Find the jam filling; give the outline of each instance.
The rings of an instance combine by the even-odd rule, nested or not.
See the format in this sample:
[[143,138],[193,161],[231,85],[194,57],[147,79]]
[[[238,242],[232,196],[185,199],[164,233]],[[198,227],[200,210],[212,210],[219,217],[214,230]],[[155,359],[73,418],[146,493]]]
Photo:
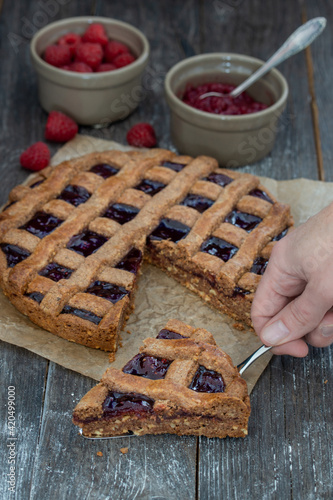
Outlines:
[[140,184],[135,187],[135,189],[143,191],[143,192],[152,196],[156,194],[162,190],[165,186],[166,185],[160,182],[147,179],[144,179]]
[[3,251],[6,256],[7,262],[8,267],[12,268],[13,267],[20,262],[24,260],[28,257],[30,256],[30,252],[15,245],[8,244],[4,243],[3,242],[0,246],[1,250]]
[[35,301],[39,304],[40,304],[44,297],[44,295],[39,292],[34,292],[26,294],[25,295],[25,296],[30,298]]
[[273,238],[272,237],[272,241],[278,241],[280,240],[287,234],[288,228],[285,229],[278,235]]
[[158,334],[156,338],[159,339],[174,339],[187,338],[180,334],[166,329],[162,329]]
[[89,311],[82,309],[75,308],[68,305],[66,305],[61,312],[61,314],[71,314],[80,318],[91,322],[97,325],[99,324],[102,318]]
[[245,296],[251,293],[251,292],[240,287],[236,286],[233,291],[233,293],[232,297],[234,298],[238,296],[244,297]]
[[224,222],[230,223],[247,231],[247,232],[251,232],[262,220],[262,219],[254,215],[241,212],[237,210],[234,210],[228,214]]
[[172,162],[168,161],[164,161],[161,165],[164,167],[168,168],[176,172],[178,172],[182,170],[186,165]]
[[205,197],[198,195],[194,194],[190,194],[186,196],[186,197],[181,203],[181,205],[187,206],[192,208],[196,210],[200,213],[202,213],[214,204],[214,201]]
[[39,270],[39,275],[46,277],[56,282],[60,281],[62,279],[68,279],[71,275],[73,271],[72,269],[59,265],[55,262],[51,262],[40,271]]
[[44,180],[40,180],[36,182],[31,185],[30,186],[31,189],[36,187],[44,182]]
[[145,396],[141,394],[135,393],[127,393],[111,392],[111,390],[103,403],[102,407],[104,411],[103,417],[112,417],[117,416],[122,414],[126,414],[130,413],[139,416],[143,416],[148,413],[153,413],[154,400]]
[[75,185],[68,185],[57,198],[71,204],[76,207],[83,203],[84,203],[89,199],[91,195],[90,194],[84,187]]
[[107,240],[107,238],[96,233],[88,230],[72,237],[68,243],[67,248],[76,252],[86,257],[92,254],[98,250]]
[[172,361],[168,360],[164,358],[159,358],[142,353],[135,356],[124,366],[122,371],[129,374],[134,375],[141,376],[150,379],[155,380],[164,378],[169,367]]
[[92,172],[106,179],[118,173],[119,170],[111,165],[102,163],[101,164],[97,164],[90,169],[90,172]]
[[113,303],[116,303],[129,294],[129,293],[124,287],[113,284],[103,281],[95,281],[87,288],[86,293],[89,293],[107,300]]
[[272,199],[270,198],[266,192],[257,188],[252,190],[249,193],[249,195],[262,199],[268,202],[273,204],[274,203]]
[[115,268],[124,270],[130,272],[134,274],[137,274],[139,268],[142,261],[142,253],[139,249],[133,248],[115,267]]
[[19,229],[24,229],[32,234],[33,234],[42,239],[43,238],[52,232],[64,221],[50,214],[43,212],[37,212],[33,218],[29,220],[26,224],[22,225]]
[[224,174],[218,173],[212,173],[204,179],[203,180],[212,182],[219,185],[219,186],[224,187],[232,182],[234,179],[231,178]]
[[226,262],[236,254],[239,248],[235,246],[222,239],[215,237],[211,237],[203,243],[200,251],[205,252],[218,257]]
[[189,387],[191,389],[198,392],[215,393],[224,392],[225,384],[222,375],[201,365],[200,365]]
[[263,275],[266,269],[268,263],[268,259],[265,259],[261,257],[259,257],[254,260],[253,265],[250,271],[251,272],[259,275]]
[[120,224],[124,224],[130,221],[138,214],[140,210],[138,208],[128,205],[120,203],[116,203],[108,207],[103,216],[114,220]]
[[190,227],[182,223],[168,218],[164,218],[153,232],[148,237],[148,241],[155,240],[170,240],[176,243],[182,239],[187,236],[190,231]]

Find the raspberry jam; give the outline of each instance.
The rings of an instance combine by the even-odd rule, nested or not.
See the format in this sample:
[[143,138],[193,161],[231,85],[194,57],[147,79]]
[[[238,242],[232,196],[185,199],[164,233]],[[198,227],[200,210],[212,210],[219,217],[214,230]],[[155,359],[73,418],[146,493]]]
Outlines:
[[232,297],[234,298],[238,296],[240,297],[244,297],[249,294],[251,293],[251,292],[240,287],[236,286],[233,291],[233,293]]
[[139,249],[133,248],[115,267],[115,268],[124,270],[132,273],[135,274],[137,273],[139,268],[142,261],[142,253]]
[[102,405],[104,412],[103,417],[112,417],[120,415],[124,413],[126,414],[130,413],[134,414],[138,416],[142,415],[143,416],[148,413],[152,413],[154,404],[154,400],[145,396],[141,394],[133,393],[125,393],[111,392],[111,390]]
[[172,162],[168,161],[164,161],[161,165],[162,166],[168,168],[177,172],[181,171],[186,165]]
[[288,228],[285,229],[278,235],[273,238],[272,237],[272,241],[278,241],[280,240],[287,234]]
[[43,212],[37,212],[33,218],[29,220],[26,224],[22,225],[19,229],[24,229],[34,235],[42,239],[49,234],[60,225],[64,221],[50,214]]
[[92,172],[100,176],[105,179],[106,179],[118,173],[119,170],[111,165],[102,163],[94,166],[90,169],[90,172]]
[[171,362],[170,360],[164,359],[146,355],[142,353],[135,356],[124,366],[122,372],[130,374],[135,375],[154,380],[160,379],[164,378]]
[[200,365],[189,387],[189,389],[199,392],[213,393],[224,392],[225,386],[222,375],[201,365]]
[[248,232],[252,231],[262,220],[262,219],[254,215],[245,213],[246,212],[241,212],[237,210],[234,210],[228,214],[224,222],[230,223],[247,231]]
[[92,231],[86,230],[86,231],[72,237],[69,242],[67,248],[76,252],[86,257],[90,255],[99,249],[107,240],[107,238]]
[[8,267],[12,268],[13,267],[20,262],[26,259],[31,254],[28,251],[18,246],[4,243],[3,242],[0,246],[1,250],[3,251],[6,256],[7,262]]
[[162,219],[159,225],[151,234],[148,238],[148,241],[155,240],[170,240],[176,243],[186,236],[189,233],[190,229],[188,226],[180,222],[170,219],[166,218]]
[[147,179],[144,179],[140,184],[135,187],[135,189],[142,191],[147,194],[148,194],[152,196],[156,194],[162,190],[165,186],[166,185],[160,182]]
[[137,214],[140,210],[138,208],[128,205],[120,203],[116,203],[110,206],[109,206],[103,216],[114,220],[120,224],[124,224],[132,220]]
[[253,265],[250,271],[251,272],[259,275],[263,275],[266,269],[268,262],[268,260],[261,257],[259,257],[254,260]]
[[210,175],[203,179],[203,180],[207,181],[212,182],[219,185],[219,186],[224,187],[229,184],[233,181],[233,179],[224,174],[216,173],[212,172],[214,173],[208,174]]
[[39,304],[41,303],[44,297],[44,295],[39,292],[31,292],[33,293],[25,294],[25,296],[30,298]]
[[124,287],[102,281],[94,281],[88,288],[85,292],[108,300],[113,303],[117,302],[123,298],[129,293]]
[[71,275],[73,271],[72,269],[62,266],[59,265],[54,262],[50,263],[42,269],[39,273],[39,275],[46,277],[56,282],[60,281],[62,279],[68,279]]
[[187,338],[180,334],[166,329],[162,329],[159,333],[156,338],[159,339],[176,339]]
[[80,318],[91,322],[97,325],[99,324],[102,318],[89,311],[82,309],[75,308],[68,305],[66,305],[61,312],[61,314],[71,314],[76,316]]
[[256,197],[257,197],[266,201],[273,204],[273,200],[268,196],[266,192],[257,188],[252,190],[249,193],[249,195]]
[[91,195],[90,194],[84,187],[80,186],[72,185],[68,185],[62,192],[59,196],[58,199],[66,201],[66,202],[71,204],[76,207],[85,202],[89,199]]
[[205,252],[218,257],[226,262],[235,255],[239,248],[235,246],[222,239],[215,237],[211,237],[203,243],[200,250],[201,252]]
[[[268,106],[253,99],[247,92],[242,92],[238,97],[229,97],[230,92],[236,88],[236,86],[227,84],[212,82],[214,83],[207,83],[196,87],[190,84],[187,85],[185,92],[181,99],[184,103],[201,111],[215,114],[226,115],[243,115],[258,112],[267,108]],[[216,92],[222,94],[221,96],[209,96],[202,98],[199,97],[209,92]]]
[[206,210],[211,206],[213,205],[214,201],[205,197],[203,197],[199,195],[194,194],[190,194],[186,196],[186,197],[181,203],[181,205],[187,206],[192,208],[196,210],[200,213],[202,213]]

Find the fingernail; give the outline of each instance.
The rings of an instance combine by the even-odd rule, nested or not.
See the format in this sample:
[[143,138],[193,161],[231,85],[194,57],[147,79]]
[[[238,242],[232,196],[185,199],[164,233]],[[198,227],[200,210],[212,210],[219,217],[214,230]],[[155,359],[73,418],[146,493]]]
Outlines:
[[329,337],[333,336],[333,325],[325,325],[320,327],[320,332],[323,337]]
[[262,336],[263,343],[268,343],[273,345],[277,344],[282,340],[286,338],[289,334],[289,330],[280,319],[274,323],[270,325],[265,328],[264,329],[261,336]]

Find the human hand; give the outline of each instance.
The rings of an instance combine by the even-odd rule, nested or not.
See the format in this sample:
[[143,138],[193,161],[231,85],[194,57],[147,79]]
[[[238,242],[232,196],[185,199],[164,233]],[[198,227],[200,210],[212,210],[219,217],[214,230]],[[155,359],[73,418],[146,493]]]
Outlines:
[[259,285],[254,297],[251,314],[254,327],[262,342],[266,345],[277,346],[272,349],[273,354],[287,354],[299,357],[307,356],[308,351],[308,344],[318,347],[324,347],[330,345],[333,341],[333,203],[283,238],[274,247],[268,265]]

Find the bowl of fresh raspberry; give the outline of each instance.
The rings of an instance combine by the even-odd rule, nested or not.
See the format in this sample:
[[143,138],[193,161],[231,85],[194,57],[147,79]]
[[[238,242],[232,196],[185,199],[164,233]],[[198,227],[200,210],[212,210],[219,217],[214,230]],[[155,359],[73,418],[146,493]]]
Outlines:
[[65,19],[51,23],[37,32],[31,41],[30,50],[32,62],[37,74],[39,100],[41,105],[47,112],[58,111],[65,113],[80,124],[101,127],[125,118],[135,109],[146,94],[148,89],[143,78],[145,68],[148,62],[150,49],[148,40],[142,32],[128,23],[108,18],[83,16]]
[[215,157],[223,167],[237,167],[256,162],[269,154],[274,145],[278,129],[289,124],[285,121],[282,125],[281,115],[286,105],[288,94],[288,85],[282,74],[275,68],[237,97],[230,97],[230,92],[247,78],[265,62],[258,59],[240,54],[226,53],[211,53],[191,57],[179,62],[168,71],[165,81],[165,92],[171,115],[170,123],[172,140],[180,153],[196,156],[202,154]]

